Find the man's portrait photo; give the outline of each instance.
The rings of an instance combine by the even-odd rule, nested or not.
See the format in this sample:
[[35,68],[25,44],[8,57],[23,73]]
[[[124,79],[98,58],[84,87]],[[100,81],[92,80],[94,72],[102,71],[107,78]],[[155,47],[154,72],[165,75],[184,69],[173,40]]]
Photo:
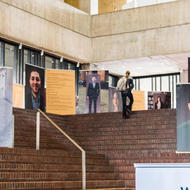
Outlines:
[[87,99],[89,106],[89,113],[92,113],[92,102],[93,104],[93,113],[96,113],[97,111],[97,100],[99,99],[100,91],[99,75],[95,74],[96,75],[89,75],[88,79],[87,92]]
[[25,109],[30,109],[35,110],[40,109],[43,111],[45,111],[45,107],[44,92],[44,69],[34,66],[26,64],[26,72],[25,85],[26,83],[25,90]]
[[96,70],[93,70],[89,71],[80,71],[79,80],[79,84],[78,82],[79,87],[78,102],[77,108],[78,110],[78,114],[87,113],[93,113],[108,112],[109,104],[109,76],[108,71],[103,70],[99,70],[95,71]]

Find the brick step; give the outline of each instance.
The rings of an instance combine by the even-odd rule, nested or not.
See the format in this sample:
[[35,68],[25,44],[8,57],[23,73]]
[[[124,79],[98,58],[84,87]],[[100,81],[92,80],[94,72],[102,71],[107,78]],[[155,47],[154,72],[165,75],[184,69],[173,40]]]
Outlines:
[[[134,141],[155,141],[155,142],[160,140],[163,141],[168,141],[166,140],[172,141],[176,141],[176,133],[174,134],[167,134],[161,133],[163,134],[159,134],[159,137],[157,134],[137,135],[121,135],[113,136],[115,135],[107,136],[100,136],[97,138],[96,136],[86,137],[74,137],[73,139],[81,144],[83,144],[91,142],[92,144],[96,144],[101,142],[102,143],[107,143],[111,141],[112,142],[118,143],[120,141],[124,141],[122,142],[128,143]],[[31,138],[32,138],[33,141],[35,141],[35,137],[32,137],[30,134],[26,133],[25,137],[26,139]],[[56,139],[61,141],[61,140],[65,142],[63,143],[69,144],[71,143],[58,136]],[[15,139],[16,141],[20,141],[22,138],[22,136],[18,135],[16,135]],[[44,137],[41,133],[41,138],[45,138]]]
[[[132,135],[136,136],[135,138],[141,137],[145,136],[145,138],[150,137],[154,137],[152,138],[158,137],[159,134],[161,138],[162,138],[170,136],[174,137],[175,134],[176,136],[176,128],[172,127],[174,128],[166,129],[146,129],[148,130],[143,129],[139,129],[137,128],[132,130],[128,130],[127,128],[120,131],[116,131],[114,132],[110,131],[104,132],[99,131],[97,132],[87,132],[81,133],[83,132],[76,134],[76,133],[71,136],[75,141],[76,139],[82,141],[88,140],[92,138],[105,139],[114,138],[115,136],[115,139],[122,138],[122,139],[127,138],[127,139],[131,137]],[[28,139],[28,137],[33,137],[34,140],[36,135],[35,133],[31,133],[27,131],[23,132],[22,133],[17,131],[15,134],[15,138],[24,138],[24,134],[25,136],[26,134],[25,139]],[[55,140],[58,139],[60,140],[61,139],[65,141],[64,137],[60,134],[55,133],[55,135],[52,131],[52,136],[51,138]],[[42,139],[45,135],[42,131],[41,134]]]
[[[78,128],[70,128],[69,131],[70,133],[74,133],[74,134],[82,131],[86,133],[89,132],[112,132],[123,131],[128,130],[126,131],[133,130],[141,129],[146,130],[158,130],[169,129],[173,129],[176,124],[177,123],[173,123],[169,121],[166,123],[158,125],[151,124],[150,122],[146,124],[142,122],[141,124],[131,123],[123,124],[118,122],[117,125],[114,125],[114,123],[111,123],[109,126],[108,124],[94,127],[95,128],[85,128],[87,127],[81,128],[83,127],[76,129]],[[56,122],[60,127],[62,125],[60,125]],[[84,124],[85,127],[88,124]]]
[[[66,164],[81,164],[81,158],[71,157],[52,156],[37,156],[29,155],[17,154],[19,155],[13,154],[0,154],[0,162],[16,162],[21,163],[25,162],[30,163],[39,163],[37,162],[44,163],[49,163]],[[108,161],[103,159],[87,158],[86,161],[87,164],[92,165],[108,165]]]
[[176,124],[176,121],[171,119],[175,118],[173,117],[169,118],[165,118],[165,120],[161,120],[164,118],[158,118],[154,120],[142,120],[137,118],[124,120],[125,119],[120,120],[116,120],[112,122],[110,124],[110,120],[112,121],[112,119],[111,119],[104,118],[104,121],[98,122],[96,121],[98,120],[92,121],[94,122],[88,121],[78,122],[77,124],[76,120],[74,124],[67,124],[69,123],[63,124],[62,122],[58,122],[57,120],[53,119],[54,122],[55,120],[57,125],[64,126],[71,126],[70,129],[71,131],[72,129],[81,130],[86,129],[85,125],[89,125],[90,124],[92,126],[91,129],[98,129],[107,127],[111,127],[113,126],[117,128],[120,127],[130,127],[143,126],[144,124],[144,127],[152,125],[156,127],[158,127],[158,125],[165,125],[172,124]]
[[162,143],[164,144],[131,144],[127,145],[129,144],[124,144],[114,145],[116,144],[108,145],[98,145],[94,146],[88,145],[83,145],[83,148],[84,146],[86,150],[91,150],[89,151],[98,150],[113,151],[116,150],[137,150],[135,149],[140,150],[138,149],[144,150],[142,149],[147,150],[159,150],[172,149],[172,150],[176,148],[176,144],[174,143],[166,144]]
[[150,135],[137,135],[139,136],[134,135],[130,135],[124,136],[125,135],[115,136],[106,136],[98,137],[98,139],[95,137],[85,137],[85,139],[80,137],[76,137],[74,138],[82,144],[88,143],[92,141],[92,143],[97,144],[99,142],[106,143],[110,142],[117,143],[121,141],[122,141],[126,143],[138,141],[146,141],[146,142],[150,141],[154,142],[159,141],[165,141],[169,140],[170,141],[175,141],[176,143],[176,134],[164,134],[154,135],[148,134]]
[[[106,150],[108,148],[110,151],[110,146],[112,146],[116,147],[120,146],[119,150],[120,149],[123,149],[123,146],[127,147],[125,148],[129,148],[135,146],[136,146],[135,149],[138,149],[144,145],[145,145],[145,148],[150,147],[148,148],[157,147],[167,147],[168,144],[170,148],[174,147],[171,145],[175,145],[176,147],[176,139],[166,139],[162,141],[160,137],[159,139],[154,139],[130,140],[111,140],[113,141],[108,140],[102,141],[103,140],[97,141],[99,140],[88,142],[89,141],[83,142],[82,142],[79,144],[87,150],[96,149],[102,149],[104,145]],[[49,142],[49,144],[46,142],[40,142],[40,145],[41,149],[56,149],[60,150],[64,149],[66,150],[70,148],[71,150],[71,146],[69,143],[65,143],[57,141],[57,144],[56,142],[54,143]],[[15,143],[15,147],[30,147],[34,149],[35,149],[36,144],[35,146],[34,140],[23,141],[22,143],[21,139],[17,139]],[[75,149],[78,150],[74,147],[73,147],[75,151]]]
[[145,156],[149,154],[162,153],[168,153],[166,154],[174,153],[176,152],[176,148],[174,149],[167,149],[163,150],[147,149],[149,150],[145,149],[125,150],[97,150],[89,151],[88,149],[88,152],[93,152],[99,154],[103,154],[107,155],[108,159],[126,159],[126,160],[135,158],[140,156],[141,154],[142,158],[144,154]]
[[[0,167],[1,171],[37,171],[41,172],[46,171],[59,172],[63,171],[72,172],[77,172],[82,170],[82,165],[80,164],[76,165],[76,164],[69,165],[62,163],[64,164],[55,164],[57,163],[51,164],[33,163],[29,163],[23,162],[25,163],[6,162],[0,162]],[[86,171],[89,172],[99,172],[103,173],[112,172],[112,174],[114,170],[113,169],[110,165],[100,166],[102,165],[95,165],[97,166],[87,164],[86,167]]]
[[[69,151],[71,152],[68,152],[64,150],[50,150],[46,149],[46,150],[41,149],[39,150],[24,148],[0,148],[0,154],[6,154],[4,153],[13,154],[31,155],[36,156],[57,156],[71,157],[81,158],[81,152],[79,151],[75,152]],[[101,154],[97,154],[89,152],[86,152],[86,158],[93,158],[97,159],[97,158],[101,159],[105,159],[105,155]]]
[[165,129],[150,129],[144,130],[146,129],[141,129],[135,128],[137,129],[129,130],[118,131],[112,132],[113,131],[103,132],[100,131],[96,132],[86,132],[72,135],[78,137],[90,137],[93,133],[93,135],[98,137],[101,136],[111,136],[116,135],[116,136],[120,135],[120,136],[124,135],[122,136],[129,135],[144,135],[153,134],[151,135],[160,134],[176,134],[176,130],[175,128]]
[[93,139],[93,140],[89,142],[88,141],[84,142],[86,141],[81,142],[80,140],[82,146],[87,144],[93,146],[106,145],[104,146],[109,145],[134,145],[147,144],[151,145],[149,144],[172,144],[172,143],[176,144],[176,140],[175,138],[169,139],[163,139],[158,137],[158,139],[153,138],[149,139],[141,139],[143,140],[135,139],[126,139],[128,140],[124,139],[117,140],[113,139],[115,138],[107,140],[102,140],[96,139],[98,140]]
[[[113,124],[115,126],[119,126],[119,123],[125,126],[136,125],[142,125],[142,123],[147,124],[147,125],[150,124],[154,125],[159,124],[176,123],[176,122],[177,121],[173,120],[174,116],[171,117],[171,116],[166,117],[166,115],[164,118],[158,115],[155,117],[151,118],[151,120],[149,119],[150,117],[147,117],[145,116],[141,118],[136,117],[130,118],[126,120],[122,119],[117,120],[117,119],[114,120],[113,118],[108,118],[104,116],[104,118],[99,118],[102,119],[100,124],[98,121],[97,123],[97,119],[95,119],[91,121],[90,120],[77,122],[77,120],[73,123],[75,124],[70,123],[70,125],[73,127],[70,129],[75,128],[85,128],[84,125],[85,124],[89,122],[91,125],[92,123],[92,128],[98,128],[103,126],[104,127],[108,125],[108,124]],[[55,119],[52,120],[56,120],[60,125],[62,122]],[[80,127],[76,127],[80,125],[82,126]],[[110,119],[111,119],[112,122],[110,123]],[[68,122],[67,124],[69,124]]]
[[[139,135],[142,136],[141,139],[136,136],[137,135],[123,136],[117,136],[117,138],[113,136],[108,136],[106,139],[102,140],[96,137],[92,137],[91,141],[88,141],[88,139],[80,138],[76,138],[80,143],[81,147],[82,146],[87,144],[93,146],[104,145],[108,145],[112,144],[119,145],[125,144],[129,145],[136,144],[158,144],[175,143],[176,145],[176,134],[172,135],[170,135],[170,139],[169,136],[169,135],[162,134],[160,135],[153,135],[155,136],[149,135]],[[62,138],[58,137],[52,142],[49,142],[49,140],[47,137],[41,136],[40,139],[40,144],[47,143],[51,143],[52,147],[53,145],[57,145],[55,141],[60,144],[64,143],[65,146],[68,145],[72,144],[71,143],[65,140],[65,143],[64,140]],[[18,136],[18,134],[15,138],[16,144],[19,143],[29,142],[33,145],[36,139],[35,137],[29,137],[22,138],[22,136]],[[164,138],[162,137],[166,137],[167,136],[168,138]],[[145,137],[149,137],[150,138],[145,138]]]
[[[165,112],[160,111],[156,113],[152,112],[153,113],[148,113],[148,111],[145,111],[139,115],[138,112],[134,112],[131,117],[127,121],[122,119],[121,120],[121,115],[115,115],[115,113],[108,113],[110,114],[104,113],[103,115],[103,119],[102,116],[97,114],[93,114],[93,116],[88,114],[85,114],[85,117],[75,116],[75,122],[74,126],[86,124],[84,123],[88,122],[92,124],[96,124],[97,126],[97,120],[101,120],[102,125],[107,124],[110,119],[116,124],[118,124],[118,121],[124,123],[129,123],[128,121],[131,121],[131,123],[137,123],[141,124],[141,122],[146,122],[150,123],[150,120],[144,118],[150,118],[151,115],[151,121],[156,124],[157,124],[157,120],[159,122],[164,122],[164,120],[169,120],[167,121],[176,122],[171,118],[175,117],[176,113],[175,111],[171,111],[167,110],[169,111],[163,111]],[[66,116],[62,116],[56,117],[58,116],[52,116],[48,114],[47,114],[51,119],[55,120],[59,123],[61,123],[69,125],[69,124],[72,125],[72,116],[68,117]],[[24,119],[24,118],[34,122],[34,121],[36,117],[36,113],[28,113],[27,116],[24,111],[23,112],[22,114],[15,113],[15,117],[16,116],[20,118]],[[42,115],[41,120],[42,120],[47,122],[45,118],[44,119]],[[23,118],[23,114],[25,114],[26,116]]]
[[[0,181],[2,182],[14,181],[14,182],[23,181],[21,182],[28,181],[41,181],[56,180],[69,181],[67,180],[74,181],[81,180],[82,176],[82,173],[78,171],[79,172],[69,172],[62,170],[64,171],[58,172],[42,172],[36,171],[38,172],[24,171],[1,171],[0,177]],[[114,173],[97,173],[87,172],[87,180],[118,180],[118,174]]]
[[[63,150],[61,149],[69,150],[69,147],[72,151],[74,147],[74,151],[76,149],[77,151],[77,148],[72,145],[67,144],[69,145],[67,147],[66,144],[59,142],[55,143],[57,142],[52,143],[54,142],[40,142],[40,148],[43,149],[54,149]],[[15,147],[31,148],[35,149],[36,147],[35,141],[33,140],[27,139],[29,140],[21,141],[21,139],[18,140],[17,138],[15,141]],[[73,148],[71,148],[71,146],[73,146]]]
[[[27,182],[0,182],[0,189],[4,190],[7,189],[25,189],[23,190],[30,189],[52,189],[60,189],[58,188],[67,189],[81,189],[82,184],[81,181],[39,181],[29,182],[25,181]],[[96,181],[87,181],[87,188],[94,188],[92,189],[99,188],[103,188],[107,187],[112,188],[121,188],[125,187],[125,182],[122,180],[98,180]]]

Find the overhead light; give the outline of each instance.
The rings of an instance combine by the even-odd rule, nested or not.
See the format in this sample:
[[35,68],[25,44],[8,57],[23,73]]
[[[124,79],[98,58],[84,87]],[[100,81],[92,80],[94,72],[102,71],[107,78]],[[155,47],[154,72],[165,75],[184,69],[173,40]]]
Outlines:
[[21,51],[22,47],[22,43],[19,44],[19,48]]
[[61,57],[60,60],[60,62],[63,62],[63,57]]
[[45,55],[44,54],[44,51],[42,49],[41,51],[41,56]]
[[77,66],[75,67],[79,67],[80,65],[79,61],[78,63],[77,61]]

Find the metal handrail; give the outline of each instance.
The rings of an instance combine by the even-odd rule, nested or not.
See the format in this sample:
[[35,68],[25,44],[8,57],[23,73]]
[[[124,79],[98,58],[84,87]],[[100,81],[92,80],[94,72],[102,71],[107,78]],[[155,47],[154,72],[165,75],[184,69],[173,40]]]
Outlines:
[[79,145],[66,133],[55,123],[42,111],[39,109],[37,110],[36,119],[36,149],[39,150],[40,148],[40,113],[57,129],[71,142],[82,152],[82,190],[86,190],[86,153],[84,149]]

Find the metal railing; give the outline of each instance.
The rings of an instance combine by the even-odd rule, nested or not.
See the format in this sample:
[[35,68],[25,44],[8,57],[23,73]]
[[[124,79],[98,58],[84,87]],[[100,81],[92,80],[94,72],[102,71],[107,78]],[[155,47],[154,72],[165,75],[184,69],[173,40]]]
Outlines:
[[56,124],[42,111],[39,109],[37,110],[36,119],[36,150],[39,150],[40,148],[40,113],[57,129],[73,144],[82,152],[82,190],[86,190],[86,153],[82,147],[80,146],[68,135]]

